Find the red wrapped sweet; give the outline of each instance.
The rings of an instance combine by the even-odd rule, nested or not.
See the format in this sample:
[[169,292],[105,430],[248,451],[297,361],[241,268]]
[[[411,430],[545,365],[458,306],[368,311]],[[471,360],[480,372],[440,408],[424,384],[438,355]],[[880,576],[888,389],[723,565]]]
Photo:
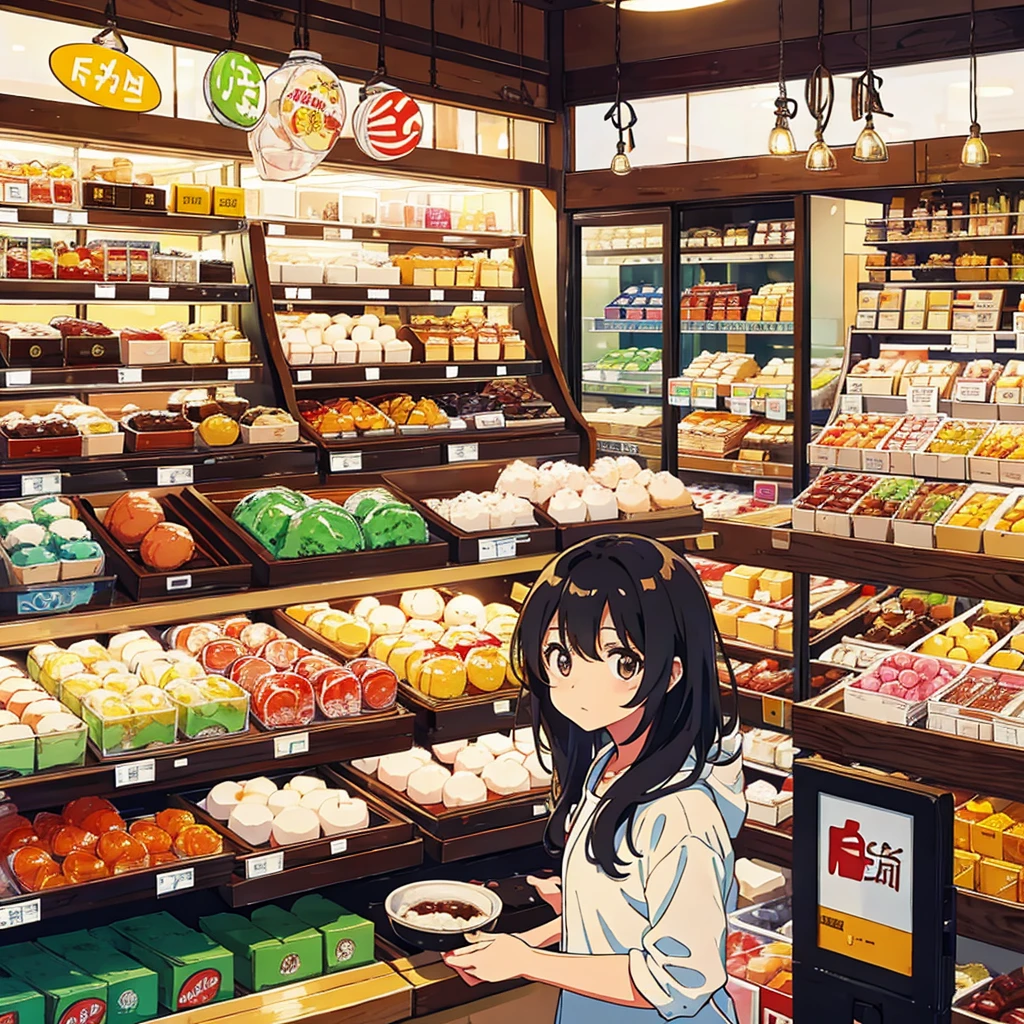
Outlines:
[[251,621],[248,617],[242,616],[227,619],[222,625],[223,631],[225,635],[233,639],[241,639],[242,631],[248,626],[252,625]]
[[272,639],[283,636],[280,630],[264,622],[255,622],[243,628],[238,637],[251,653],[258,653],[263,646]]
[[98,836],[78,826],[72,825],[65,825],[52,835],[52,846],[54,854],[59,857],[65,857],[76,851],[95,853],[98,840]]
[[88,853],[76,851],[68,856],[63,863],[62,870],[69,883],[75,884],[109,877],[110,871],[106,864],[100,858]]
[[25,817],[19,814],[11,813],[0,817],[0,838],[8,832],[16,828],[34,827],[32,823]]
[[321,712],[328,718],[334,719],[359,716],[362,708],[362,689],[360,681],[350,669],[339,666],[324,668],[311,679]]
[[42,882],[45,878],[60,873],[59,867],[49,854],[41,848],[36,846],[26,846],[17,850],[11,858],[11,869],[21,887],[27,891],[35,891],[39,889]]
[[84,821],[81,827],[98,836],[111,831],[126,831],[126,824],[118,812],[110,810],[101,810],[91,813]]
[[50,812],[38,812],[33,820],[32,825],[38,835],[45,841],[50,842],[54,833],[65,826],[65,822],[61,815]]
[[275,671],[274,666],[264,659],[256,656],[246,656],[238,659],[231,667],[230,676],[231,680],[249,692],[253,692],[259,680],[265,675]]
[[316,703],[313,688],[309,681],[295,673],[278,672],[266,675],[259,681],[253,693],[253,709],[261,723],[270,728],[280,728],[307,725],[314,720]]
[[318,673],[326,669],[338,667],[338,662],[321,654],[313,653],[300,658],[296,663],[293,669],[295,673],[312,680]]
[[349,668],[359,679],[362,691],[362,700],[364,709],[373,712],[387,710],[394,706],[397,698],[398,682],[396,674],[384,663],[376,659],[368,658],[360,658],[351,662]]
[[5,833],[0,840],[0,854],[7,855],[23,847],[33,846],[42,848],[44,844],[33,828],[29,826],[12,829]]
[[137,862],[145,859],[147,855],[147,850],[140,840],[132,836],[128,832],[113,831],[103,834],[99,839],[96,853],[108,866],[112,866],[121,859]]
[[63,808],[63,817],[67,823],[81,826],[88,816],[98,810],[116,810],[111,802],[98,796],[87,796],[73,800]]
[[302,658],[310,653],[295,641],[284,637],[278,637],[268,641],[259,652],[260,656],[268,661],[278,669],[282,671],[288,670]]
[[247,649],[239,640],[228,638],[222,638],[208,642],[202,649],[200,653],[200,660],[203,666],[208,672],[225,676],[233,663],[242,657],[247,656]]

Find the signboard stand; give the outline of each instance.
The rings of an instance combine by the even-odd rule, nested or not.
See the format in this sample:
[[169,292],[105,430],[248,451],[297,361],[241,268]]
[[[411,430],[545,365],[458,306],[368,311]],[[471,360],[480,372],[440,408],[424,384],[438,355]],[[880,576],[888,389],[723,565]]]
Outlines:
[[800,824],[794,841],[794,1017],[797,1022],[827,1021],[831,1024],[949,1024],[954,987],[955,903],[952,881],[953,805],[951,794],[809,757],[794,766],[795,818]]

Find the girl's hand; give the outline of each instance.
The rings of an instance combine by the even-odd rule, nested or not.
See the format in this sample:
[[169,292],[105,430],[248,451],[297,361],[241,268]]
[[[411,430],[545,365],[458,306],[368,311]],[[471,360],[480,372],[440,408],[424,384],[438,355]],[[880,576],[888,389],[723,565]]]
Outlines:
[[560,877],[540,878],[528,876],[526,880],[536,890],[538,895],[549,905],[559,917],[562,913],[562,894],[561,889],[562,881]]
[[507,934],[491,935],[477,933],[466,936],[475,944],[444,954],[444,962],[456,971],[470,985],[484,982],[497,983],[527,976],[530,962],[537,952],[517,937]]

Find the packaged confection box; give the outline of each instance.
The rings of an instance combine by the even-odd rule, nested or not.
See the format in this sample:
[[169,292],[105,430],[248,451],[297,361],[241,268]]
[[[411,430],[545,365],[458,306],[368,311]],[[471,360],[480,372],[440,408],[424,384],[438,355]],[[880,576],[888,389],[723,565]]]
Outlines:
[[[959,551],[970,553],[978,553],[982,551],[985,532],[989,525],[998,521],[994,512],[979,528],[953,524],[952,519],[978,494],[1007,494],[1006,489],[988,484],[970,485],[961,498],[950,507],[935,526],[934,531],[935,548]],[[971,459],[972,463],[979,460]]]
[[291,913],[311,928],[316,929],[322,937],[324,970],[328,973],[354,968],[375,962],[374,927],[373,922],[359,916],[318,894],[310,894],[299,898],[292,907]]
[[913,725],[927,715],[930,701],[939,700],[961,680],[968,667],[965,663],[935,659],[954,673],[953,679],[928,698],[917,700],[906,699],[893,694],[884,694],[879,691],[866,690],[854,685],[857,681],[885,664],[898,655],[890,654],[879,660],[865,672],[858,675],[842,686],[843,710],[848,713],[888,724],[908,726]]
[[0,1021],[4,1024],[46,1024],[46,1000],[43,994],[23,980],[15,976],[0,975]]
[[998,524],[1004,520],[1008,513],[1013,514],[1019,503],[1024,504],[1024,488],[1016,488],[1009,492],[1004,502],[992,517],[983,532],[982,539],[984,554],[1010,558],[1019,558],[1024,556],[1024,526],[1019,533],[1013,530],[997,529]]
[[18,983],[27,984],[42,994],[44,1005],[42,1020],[49,1024],[63,1024],[73,1009],[75,1024],[102,1024],[107,1015],[107,984],[35,944],[25,942],[4,946],[3,969]]

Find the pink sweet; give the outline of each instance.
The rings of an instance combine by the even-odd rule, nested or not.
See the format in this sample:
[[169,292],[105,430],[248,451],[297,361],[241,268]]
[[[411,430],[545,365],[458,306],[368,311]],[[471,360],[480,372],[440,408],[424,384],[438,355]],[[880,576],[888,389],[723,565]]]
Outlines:
[[880,689],[881,683],[878,677],[874,676],[866,676],[857,683],[858,688],[871,692],[876,692]]
[[914,660],[913,656],[906,653],[898,653],[890,660],[894,666],[899,669],[907,669],[912,667]]
[[899,683],[904,687],[908,689],[915,687],[920,682],[920,678],[917,672],[910,668],[899,671],[898,679]]
[[913,669],[923,679],[931,680],[940,673],[941,667],[937,659],[929,657],[921,657],[914,660]]
[[879,692],[884,695],[903,696],[903,690],[899,683],[895,681],[882,683],[879,688]]
[[927,699],[933,691],[927,683],[923,682],[910,689],[907,693],[907,699],[914,702],[922,701]]
[[896,680],[898,676],[897,670],[893,668],[883,666],[878,671],[878,676],[881,682],[890,682]]

